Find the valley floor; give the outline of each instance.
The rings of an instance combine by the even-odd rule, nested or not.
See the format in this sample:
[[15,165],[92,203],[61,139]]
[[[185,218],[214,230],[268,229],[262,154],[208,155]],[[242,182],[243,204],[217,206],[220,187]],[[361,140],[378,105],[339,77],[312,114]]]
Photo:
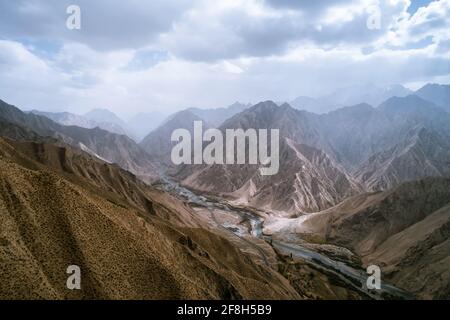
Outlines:
[[[201,218],[205,220],[211,228],[218,230],[222,235],[232,242],[243,251],[251,255],[260,263],[277,269],[290,280],[293,285],[298,287],[303,275],[307,274],[316,281],[309,281],[309,285],[315,288],[308,293],[304,286],[301,292],[306,293],[305,298],[334,299],[414,299],[414,295],[383,282],[381,290],[368,290],[366,283],[368,276],[359,257],[346,248],[324,243],[310,242],[305,240],[304,233],[286,232],[274,234],[273,229],[289,226],[293,219],[283,218],[269,212],[243,206],[237,206],[226,200],[215,197],[209,198],[197,194],[165,178],[162,188],[167,191],[180,195],[194,207]],[[307,220],[309,216],[302,216],[298,220]],[[318,294],[315,290],[319,290],[321,294]]]

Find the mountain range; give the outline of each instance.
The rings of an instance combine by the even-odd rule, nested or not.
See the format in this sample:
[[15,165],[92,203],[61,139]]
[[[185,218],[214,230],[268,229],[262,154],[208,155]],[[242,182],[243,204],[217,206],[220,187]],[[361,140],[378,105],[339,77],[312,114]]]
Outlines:
[[25,113],[15,107],[0,100],[0,118],[8,122],[32,131],[39,136],[48,137],[52,137],[66,143],[83,150],[101,159],[112,163],[116,163],[125,169],[137,175],[147,182],[153,181],[156,177],[156,171],[153,165],[149,159],[149,155],[142,149],[130,138],[125,135],[121,135],[98,128],[90,129],[74,126],[65,126],[55,122],[46,117],[32,113]]
[[[187,165],[176,169],[172,176],[186,185],[197,190],[226,194],[239,201],[259,207],[289,212],[315,211],[334,204],[348,196],[357,193],[361,188],[347,175],[322,151],[311,146],[318,137],[314,129],[310,127],[303,112],[297,111],[286,104],[279,107],[270,100],[259,104],[225,121],[219,129],[223,132],[227,129],[240,129],[280,128],[280,174],[266,177],[260,175],[257,165],[218,165],[208,166],[204,165],[196,166]],[[296,142],[303,141],[302,145]]]
[[293,107],[298,109],[320,114],[327,113],[343,107],[355,105],[363,103],[371,105],[375,107],[392,97],[405,97],[409,95],[415,95],[423,99],[433,103],[442,108],[448,112],[450,111],[450,85],[434,84],[429,83],[415,91],[409,89],[399,84],[384,86],[377,86],[373,84],[366,84],[340,88],[329,94],[321,96],[315,98],[306,96],[300,96],[296,98],[289,103]]
[[[165,191],[144,183],[134,175],[118,166],[53,137],[43,137],[31,130],[2,119],[1,135],[10,137],[0,138],[0,214],[3,227],[0,236],[1,279],[0,297],[7,299],[259,299],[360,298],[357,292],[347,288],[332,277],[305,265],[296,273],[295,284],[303,283],[300,290],[295,289],[291,281],[282,276],[274,266],[258,262],[252,255],[240,247],[229,233],[213,228],[210,223],[183,200]],[[82,269],[82,290],[66,290],[66,268],[74,263]],[[11,106],[2,104],[2,115],[17,112]],[[276,260],[276,253],[267,246],[263,253]]]
[[446,111],[450,112],[450,85],[432,84],[428,84],[416,91],[416,94],[426,100],[428,100],[445,109]]
[[[203,192],[212,192],[249,205],[290,213],[295,215],[322,210],[337,204],[347,197],[363,191],[386,190],[405,182],[430,176],[448,177],[450,173],[449,159],[450,123],[450,114],[432,103],[412,94],[403,98],[395,97],[389,99],[376,108],[364,103],[320,115],[294,109],[288,103],[279,106],[270,101],[260,103],[226,120],[219,128],[224,133],[226,129],[280,128],[280,174],[270,177],[261,177],[256,165],[189,165],[173,167],[169,170],[169,174],[184,185]],[[144,148],[152,156],[166,155],[159,159],[167,167],[171,167],[170,154],[170,134],[174,128],[185,128],[192,131],[194,120],[203,120],[187,110],[173,117],[173,122],[166,123],[148,136]],[[154,139],[165,144],[157,143]]]
[[78,115],[67,112],[51,113],[53,112],[44,112],[36,110],[32,110],[31,113],[46,117],[60,124],[67,126],[75,126],[92,129],[98,127],[110,132],[124,135],[133,136],[131,132],[127,130],[127,125],[123,121],[110,111],[102,109],[95,109],[84,115]]
[[245,104],[238,102],[236,102],[231,105],[227,107],[223,108],[206,109],[194,108],[190,108],[186,110],[189,111],[205,121],[209,124],[214,127],[218,127],[226,120],[252,106],[249,104]]
[[377,106],[386,100],[392,97],[404,97],[413,93],[414,92],[400,85],[377,86],[373,84],[364,84],[348,87],[340,88],[329,94],[315,98],[304,96],[300,96],[290,102],[290,105],[295,108],[321,114],[329,112],[344,107],[364,103],[375,106]]
[[[82,116],[66,113],[24,112],[0,99],[0,211],[2,229],[0,233],[0,298],[43,299],[376,299],[396,298],[446,299],[450,297],[448,268],[450,262],[450,139],[449,86],[429,84],[414,93],[400,86],[349,88],[328,96],[335,104],[325,113],[307,111],[297,105],[264,101],[252,106],[238,103],[226,108],[210,109],[186,109],[149,124],[147,133],[140,143],[129,137],[129,124],[106,110],[97,110]],[[193,133],[193,121],[203,121],[203,128],[218,128],[223,134],[228,129],[279,129],[279,174],[262,177],[258,165],[174,165],[169,157],[174,143],[170,140],[173,130],[183,128]],[[374,264],[382,268],[383,288],[377,294],[364,287],[365,267]],[[83,291],[65,290],[66,267],[76,263],[83,271]]]

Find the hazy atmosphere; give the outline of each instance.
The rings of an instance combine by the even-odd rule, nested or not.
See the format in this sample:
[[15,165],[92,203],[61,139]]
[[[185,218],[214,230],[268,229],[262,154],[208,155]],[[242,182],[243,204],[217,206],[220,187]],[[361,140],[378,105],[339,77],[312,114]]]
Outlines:
[[[211,108],[228,106],[234,102],[253,103],[270,99],[276,101],[290,101],[301,95],[316,97],[342,87],[375,83],[379,85],[400,84],[415,90],[427,82],[449,83],[450,69],[450,1],[368,0],[341,1],[239,0],[216,1],[198,0],[108,1],[65,1],[58,0],[14,1],[0,0],[0,95],[2,99],[28,109],[84,113],[94,108],[106,108],[127,119],[139,112],[161,110],[167,113],[190,107]],[[81,30],[66,29],[67,7],[76,3],[81,9]],[[378,13],[380,20],[371,25],[370,19]]]
[[[176,300],[173,304],[143,303],[147,314],[190,316],[196,319],[228,316],[266,318],[285,312],[298,314],[310,306],[314,315],[341,305],[349,309],[343,315],[360,314],[349,304],[335,304],[330,308],[303,303],[299,300],[450,300],[450,0],[422,1],[394,0],[143,0],[0,0],[0,300]],[[246,300],[237,304],[229,300]]]

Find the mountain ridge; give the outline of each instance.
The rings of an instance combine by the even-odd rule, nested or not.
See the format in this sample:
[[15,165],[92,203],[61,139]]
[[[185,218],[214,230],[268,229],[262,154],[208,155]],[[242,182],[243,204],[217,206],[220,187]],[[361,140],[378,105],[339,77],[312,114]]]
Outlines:
[[92,129],[88,129],[75,126],[63,126],[43,116],[23,112],[19,109],[0,100],[0,117],[10,122],[23,127],[29,128],[41,136],[53,137],[80,149],[80,143],[86,147],[86,151],[90,151],[93,155],[97,155],[111,162],[117,163],[124,168],[137,175],[146,181],[150,182],[156,178],[156,171],[148,157],[145,151],[140,148],[133,140],[124,135],[115,134],[97,127]]

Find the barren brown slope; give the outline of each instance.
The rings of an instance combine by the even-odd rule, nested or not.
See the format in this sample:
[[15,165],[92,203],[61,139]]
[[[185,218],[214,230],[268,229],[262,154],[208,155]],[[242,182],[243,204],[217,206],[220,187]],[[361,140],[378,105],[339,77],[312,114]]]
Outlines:
[[[65,174],[66,169],[51,169],[55,160],[49,155],[45,166],[27,157],[27,148],[21,147],[14,150],[11,143],[2,140],[0,146],[0,262],[0,298],[43,298],[47,299],[82,298],[150,299],[159,298],[295,298],[299,297],[286,280],[270,269],[257,264],[226,240],[206,230],[189,226],[177,227],[157,216],[178,215],[175,209],[190,210],[176,199],[170,199],[170,204],[164,203],[164,207],[154,206],[155,216],[139,207],[139,202],[128,204],[129,199],[116,194],[113,185],[110,192],[104,192],[109,186],[98,186],[74,172]],[[67,267],[73,264],[80,265],[82,272],[82,291],[71,291],[66,289]],[[144,194],[151,203],[168,201],[156,192]],[[189,234],[195,234],[194,240]],[[72,182],[68,175],[72,175]]]
[[429,178],[421,180],[405,183],[389,191],[359,195],[348,199],[336,207],[311,215],[292,228],[300,233],[311,233],[322,236],[325,241],[348,247],[362,257],[363,262],[367,265],[374,264],[379,265],[382,269],[384,277],[397,286],[415,294],[422,298],[450,298],[450,179],[442,178]]
[[376,195],[376,201],[363,202],[363,204],[341,212],[347,212],[342,215],[336,213],[332,213],[333,218],[327,235],[327,239],[345,246],[355,248],[357,252],[363,256],[370,253],[391,236],[423,220],[437,210],[442,208],[450,203],[450,179],[440,178],[428,178],[426,179],[405,183],[394,189]]
[[415,224],[401,232],[394,235],[385,241],[372,253],[364,258],[365,263],[375,263],[383,267],[385,277],[399,286],[425,299],[450,299],[450,204],[436,211],[420,222]]
[[[144,183],[134,175],[116,165],[106,163],[89,154],[60,142],[54,143],[47,141],[19,141],[4,139],[0,141],[1,148],[0,153],[9,157],[29,169],[38,170],[45,167],[64,176],[69,181],[85,189],[98,194],[112,202],[123,206],[132,207],[152,215],[158,214],[168,221],[184,226],[198,226],[193,211],[187,206],[175,199],[169,194],[150,187]],[[176,210],[176,215],[168,213]]]
[[325,209],[335,205],[347,197],[355,194],[362,189],[347,175],[323,152],[307,145],[297,144],[288,138],[281,140],[280,153],[280,168],[278,174],[271,176],[261,176],[258,165],[214,165],[182,166],[176,174],[176,178],[182,178],[181,182],[193,189],[220,194],[234,200],[242,204],[265,209],[282,211],[289,215],[299,215],[305,212],[313,212]]

